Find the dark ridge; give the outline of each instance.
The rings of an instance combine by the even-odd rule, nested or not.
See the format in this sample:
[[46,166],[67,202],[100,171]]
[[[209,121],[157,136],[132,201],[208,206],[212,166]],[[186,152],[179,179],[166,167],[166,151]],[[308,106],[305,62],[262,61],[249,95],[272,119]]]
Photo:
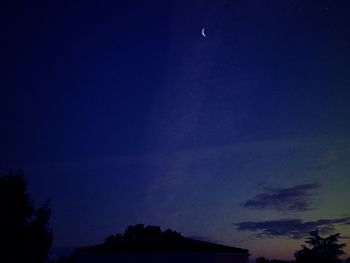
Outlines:
[[118,234],[107,237],[103,244],[80,248],[75,252],[76,254],[97,253],[241,253],[246,254],[250,252],[246,249],[237,248],[193,239],[183,237],[180,233],[168,229],[162,232],[159,226],[145,226],[140,224],[140,225],[131,226],[127,227],[123,235]]

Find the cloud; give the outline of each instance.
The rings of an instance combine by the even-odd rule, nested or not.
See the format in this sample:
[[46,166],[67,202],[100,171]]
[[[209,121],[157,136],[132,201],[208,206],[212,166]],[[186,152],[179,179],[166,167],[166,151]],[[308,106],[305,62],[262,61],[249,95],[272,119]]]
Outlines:
[[266,221],[249,221],[237,223],[235,225],[238,231],[248,231],[257,232],[254,236],[258,238],[288,237],[294,239],[299,239],[304,237],[308,235],[308,233],[318,228],[322,234],[328,234],[335,231],[335,226],[340,225],[350,225],[350,217],[342,217],[344,218],[330,219],[322,219],[315,221],[310,221],[304,222],[300,219],[285,219]]
[[251,199],[245,202],[242,206],[246,208],[259,209],[269,209],[276,210],[281,212],[290,211],[294,211],[298,212],[312,210],[310,206],[310,198],[315,194],[314,191],[321,187],[319,184],[302,184],[304,185],[299,185],[289,188],[266,188],[264,193],[257,194]]

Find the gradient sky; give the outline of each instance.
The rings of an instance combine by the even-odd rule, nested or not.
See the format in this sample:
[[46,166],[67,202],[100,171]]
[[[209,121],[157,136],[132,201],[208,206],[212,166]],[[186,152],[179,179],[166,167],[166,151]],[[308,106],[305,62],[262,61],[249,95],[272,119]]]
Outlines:
[[[59,1],[55,2],[13,1],[2,3],[0,21],[1,30],[0,137],[0,173],[22,168],[28,181],[31,195],[37,205],[43,204],[47,198],[51,198],[54,247],[72,247],[100,243],[110,234],[122,231],[127,225],[139,223],[158,225],[178,231],[184,235],[249,249],[256,256],[291,259],[311,229],[320,228],[324,234],[341,232],[346,243],[350,236],[350,1],[297,1],[281,0],[160,1]],[[207,39],[201,35],[202,27],[206,28]],[[350,257],[350,242],[346,250]]]

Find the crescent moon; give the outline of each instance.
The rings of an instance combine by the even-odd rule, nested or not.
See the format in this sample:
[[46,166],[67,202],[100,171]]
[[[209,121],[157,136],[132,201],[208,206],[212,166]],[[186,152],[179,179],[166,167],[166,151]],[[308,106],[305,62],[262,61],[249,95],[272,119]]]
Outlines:
[[207,37],[205,33],[205,26],[202,30],[202,36],[206,38]]

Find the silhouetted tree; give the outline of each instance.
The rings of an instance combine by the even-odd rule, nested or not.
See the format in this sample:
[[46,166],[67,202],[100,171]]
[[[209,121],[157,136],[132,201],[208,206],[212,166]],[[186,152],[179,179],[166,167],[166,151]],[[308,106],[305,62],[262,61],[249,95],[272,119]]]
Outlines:
[[160,227],[156,226],[148,226],[146,227],[142,224],[138,224],[133,226],[128,226],[124,233],[124,241],[128,242],[143,241],[147,239],[148,240],[157,240],[161,237],[162,233]]
[[104,245],[109,246],[117,246],[121,244],[123,240],[123,236],[122,235],[117,233],[118,234],[108,236],[105,240]]
[[302,245],[302,249],[295,252],[296,263],[335,263],[342,262],[337,258],[344,253],[343,249],[345,246],[345,244],[339,244],[339,239],[340,235],[339,233],[331,235],[323,239],[319,234],[319,230],[314,231],[310,232],[310,236],[306,242],[309,246]]
[[126,253],[124,252],[131,253],[135,252],[150,253],[198,253],[204,252],[209,253],[238,253],[247,254],[250,252],[245,249],[231,247],[183,237],[180,233],[169,229],[163,232],[159,226],[145,226],[141,223],[136,225],[127,227],[123,235],[119,234],[107,236],[103,244],[81,248],[76,251],[76,255],[87,253],[119,253],[117,252]]
[[51,211],[47,203],[43,208],[35,209],[31,200],[27,192],[27,184],[23,177],[23,174],[20,170],[15,173],[9,172],[7,175],[0,177],[0,209],[1,213],[0,220],[0,262],[9,263],[16,262],[43,263],[48,262],[48,257],[49,251],[52,241],[52,232],[48,225]]

